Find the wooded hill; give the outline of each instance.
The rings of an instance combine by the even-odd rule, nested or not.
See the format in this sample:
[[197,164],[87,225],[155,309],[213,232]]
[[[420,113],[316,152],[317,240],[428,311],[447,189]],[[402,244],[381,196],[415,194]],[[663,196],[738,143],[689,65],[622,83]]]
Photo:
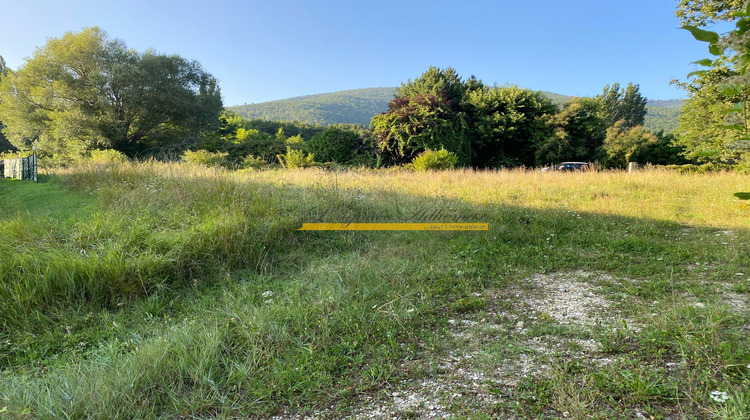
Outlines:
[[[249,119],[257,119],[306,122],[304,123],[326,125],[343,123],[369,125],[373,116],[386,111],[388,102],[392,100],[396,87],[381,87],[350,90],[302,96],[261,103],[229,107],[229,109]],[[651,131],[673,132],[676,128],[680,109],[682,105],[682,100],[649,100],[644,127]],[[544,91],[542,92],[559,106],[573,98],[569,96]]]

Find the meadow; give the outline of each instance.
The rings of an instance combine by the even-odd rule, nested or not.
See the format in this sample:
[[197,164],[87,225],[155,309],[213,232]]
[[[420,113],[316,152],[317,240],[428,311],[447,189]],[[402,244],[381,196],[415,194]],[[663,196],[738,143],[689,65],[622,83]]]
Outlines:
[[[732,173],[678,174],[670,171],[558,173],[459,170],[419,173],[402,170],[291,170],[231,171],[174,163],[86,164],[48,172],[41,183],[0,179],[0,414],[9,418],[378,418],[698,418],[741,419],[750,417],[750,208],[731,194],[748,190],[747,176]],[[305,222],[488,222],[488,231],[317,232],[296,230]]]

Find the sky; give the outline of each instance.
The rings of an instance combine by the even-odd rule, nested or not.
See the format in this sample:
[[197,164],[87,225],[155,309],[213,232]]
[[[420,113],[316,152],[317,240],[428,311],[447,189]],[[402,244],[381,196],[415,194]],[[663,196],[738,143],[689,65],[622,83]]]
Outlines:
[[709,56],[706,45],[696,41],[681,26],[674,13],[678,0],[557,0],[433,1],[387,0],[307,1],[299,0],[195,1],[21,0],[0,0],[0,52],[9,67],[16,70],[48,40],[95,25],[139,52],[150,49],[199,61],[204,69],[218,79],[225,106],[248,104],[312,94],[373,87],[392,87],[418,77],[431,66],[452,67],[465,79],[473,75],[490,85],[510,84],[572,96],[592,96],[600,93],[606,84],[639,84],[641,93],[649,99],[682,99],[685,93],[669,83],[672,78],[684,79],[696,67],[690,63]]

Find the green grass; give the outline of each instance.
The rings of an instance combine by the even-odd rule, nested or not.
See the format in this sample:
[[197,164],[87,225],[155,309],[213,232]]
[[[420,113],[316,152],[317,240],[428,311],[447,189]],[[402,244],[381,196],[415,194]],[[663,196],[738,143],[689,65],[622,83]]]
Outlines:
[[[236,173],[181,165],[147,163],[80,167],[51,173],[44,184],[0,179],[0,410],[9,417],[118,418],[223,418],[320,413],[337,418],[361,408],[363,395],[388,402],[389,388],[414,389],[425,377],[463,387],[443,362],[452,355],[469,355],[458,364],[466,371],[481,373],[487,384],[473,391],[496,399],[463,403],[445,396],[444,407],[456,418],[519,417],[632,418],[635,411],[658,417],[680,412],[699,418],[743,418],[749,411],[750,356],[748,298],[750,211],[730,196],[744,187],[745,178],[733,174],[689,175],[642,173],[555,174],[454,171],[433,174],[357,171],[340,173],[311,170]],[[585,280],[596,294],[611,302],[602,325],[562,325],[544,313],[539,317],[520,305],[528,298],[541,299],[547,292],[526,281],[534,275],[577,271],[600,273]],[[418,222],[423,209],[440,210],[444,219],[490,223],[487,232],[297,232],[303,222],[371,221]],[[601,346],[587,357],[579,340],[595,340]],[[420,417],[425,407],[410,407],[398,415]],[[517,378],[513,385],[501,385],[498,371]],[[729,394],[726,403],[712,400],[712,390]],[[520,375],[523,360],[533,360],[529,375]],[[463,328],[455,320],[477,323]]]

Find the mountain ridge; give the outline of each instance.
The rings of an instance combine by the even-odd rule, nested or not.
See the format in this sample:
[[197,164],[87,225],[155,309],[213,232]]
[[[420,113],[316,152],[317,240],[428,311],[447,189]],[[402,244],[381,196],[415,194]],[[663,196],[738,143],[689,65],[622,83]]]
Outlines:
[[[374,115],[387,111],[389,101],[393,99],[397,87],[375,87],[306,95],[259,103],[233,106],[226,108],[249,119],[261,119],[275,121],[296,121],[312,124],[328,125],[335,124],[355,124],[368,125]],[[649,130],[671,132],[676,128],[679,111],[683,101],[679,99],[668,99],[666,100],[649,100],[647,106],[647,114],[644,126]],[[546,91],[540,91],[555,103],[562,104],[575,97]]]

